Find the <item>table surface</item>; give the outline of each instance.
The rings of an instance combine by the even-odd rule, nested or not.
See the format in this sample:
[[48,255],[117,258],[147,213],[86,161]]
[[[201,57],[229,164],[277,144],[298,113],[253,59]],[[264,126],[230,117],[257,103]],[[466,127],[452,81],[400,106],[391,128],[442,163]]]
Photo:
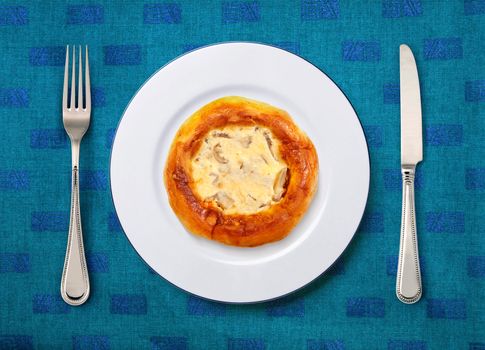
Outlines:
[[[0,348],[158,349],[485,349],[485,219],[485,130],[485,0],[445,1],[405,0],[360,1],[340,0],[262,1],[175,1],[154,3],[110,1],[81,2],[23,2],[14,0],[0,4],[0,121],[2,129],[0,167]],[[371,160],[371,188],[366,213],[357,235],[333,269],[301,291],[280,300],[254,305],[227,305],[206,301],[181,291],[150,271],[128,242],[115,215],[109,188],[109,159],[114,130],[130,98],[155,70],[184,52],[206,44],[233,40],[255,41],[272,44],[301,55],[327,73],[346,93],[359,115],[367,137]],[[70,145],[62,127],[60,106],[65,48],[66,44],[89,44],[93,90],[93,112],[91,126],[84,139],[81,154],[81,193],[83,224],[92,288],[91,298],[83,307],[67,307],[58,294],[66,243],[70,200]],[[424,130],[424,161],[419,166],[417,181],[417,223],[423,274],[424,297],[417,305],[404,305],[397,300],[394,293],[401,211],[398,46],[407,42],[415,53],[421,80]]]

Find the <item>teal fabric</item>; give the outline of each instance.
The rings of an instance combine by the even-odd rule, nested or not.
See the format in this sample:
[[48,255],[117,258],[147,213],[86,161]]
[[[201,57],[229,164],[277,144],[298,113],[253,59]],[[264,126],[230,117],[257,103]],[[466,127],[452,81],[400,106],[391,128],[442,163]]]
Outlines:
[[[0,3],[0,213],[0,349],[394,349],[485,349],[485,238],[484,203],[485,181],[484,125],[485,110],[485,0],[393,0],[371,1],[329,0],[273,1],[210,1],[130,2],[97,0],[86,2],[24,2],[12,0]],[[209,302],[183,292],[152,272],[129,244],[114,213],[109,186],[109,156],[114,131],[130,98],[154,71],[186,51],[202,45],[231,40],[257,41],[275,45],[299,54],[326,72],[343,90],[356,109],[367,136],[371,161],[371,188],[366,213],[354,240],[333,269],[296,294],[272,302],[253,305],[228,305]],[[58,295],[66,242],[70,196],[70,147],[62,126],[60,107],[65,44],[89,44],[94,104],[91,126],[83,141],[81,156],[81,197],[83,222],[93,294],[85,305],[75,308],[65,305]],[[398,49],[400,43],[408,43],[415,53],[421,79],[424,129],[424,160],[418,171],[416,205],[425,297],[416,305],[403,305],[394,295],[401,208]]]

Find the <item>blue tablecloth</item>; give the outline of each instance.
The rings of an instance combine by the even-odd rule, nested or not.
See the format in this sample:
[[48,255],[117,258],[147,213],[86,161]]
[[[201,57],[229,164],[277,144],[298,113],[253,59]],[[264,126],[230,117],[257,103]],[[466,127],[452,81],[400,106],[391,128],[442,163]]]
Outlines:
[[[485,120],[485,0],[393,0],[371,1],[329,0],[273,1],[203,1],[133,2],[129,1],[27,2],[12,0],[0,4],[0,349],[122,349],[441,349],[485,349]],[[349,97],[363,124],[370,148],[372,174],[370,195],[362,225],[348,249],[332,270],[298,293],[276,301],[254,305],[224,305],[186,294],[150,271],[130,245],[120,227],[111,201],[109,183],[109,158],[114,131],[126,105],[139,87],[155,70],[182,53],[202,45],[229,40],[257,41],[272,44],[301,55],[330,75]],[[89,302],[76,309],[65,304],[58,294],[67,236],[70,196],[70,146],[62,126],[60,105],[65,48],[67,44],[90,44],[94,111],[91,126],[83,141],[81,156],[81,187],[82,213],[92,290]],[[407,42],[415,52],[421,79],[424,127],[424,161],[419,167],[416,204],[425,297],[416,305],[404,305],[397,300],[394,293],[401,210],[398,45]]]

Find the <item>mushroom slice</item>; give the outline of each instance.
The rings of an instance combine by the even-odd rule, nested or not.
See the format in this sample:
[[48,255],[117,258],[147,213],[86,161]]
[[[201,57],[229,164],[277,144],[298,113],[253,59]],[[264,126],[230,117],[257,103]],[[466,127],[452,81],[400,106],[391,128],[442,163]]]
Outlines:
[[231,207],[234,203],[234,200],[228,195],[223,191],[218,191],[214,196],[214,198],[217,204],[223,209],[227,209]]
[[272,156],[275,160],[278,160],[275,155],[272,148],[273,144],[272,140],[268,132],[266,130],[263,135],[264,135],[266,142],[268,146],[268,148]]
[[274,185],[273,187],[274,191],[273,200],[275,201],[279,201],[282,197],[285,190],[284,186],[286,182],[288,172],[288,168],[286,167],[279,171],[275,179]]
[[224,164],[228,163],[228,160],[223,157],[222,154],[222,148],[219,142],[213,148],[212,152],[215,159],[220,163]]
[[212,184],[216,184],[217,183],[219,179],[219,175],[215,173],[211,172],[210,174],[209,172],[209,176],[214,176],[214,178],[212,182]]
[[255,201],[257,201],[257,199],[250,194],[247,194],[248,197]]
[[266,163],[264,164],[269,164],[267,159],[266,158],[263,154],[260,155],[261,159]]
[[213,135],[215,137],[227,138],[231,138],[229,134],[225,132],[213,132],[212,136]]
[[243,137],[239,140],[244,148],[248,148],[249,146],[252,142],[252,136],[248,135],[248,136]]
[[230,173],[230,169],[231,171],[229,164],[223,164],[218,167],[219,174],[220,173],[224,178],[224,175]]

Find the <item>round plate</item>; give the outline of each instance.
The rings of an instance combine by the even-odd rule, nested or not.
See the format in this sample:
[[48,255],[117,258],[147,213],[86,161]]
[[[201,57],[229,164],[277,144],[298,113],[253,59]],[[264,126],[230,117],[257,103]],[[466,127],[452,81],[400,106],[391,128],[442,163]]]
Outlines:
[[[350,103],[334,82],[316,67],[296,55],[274,47],[255,43],[223,43],[202,48],[179,57],[155,73],[138,91],[127,107],[117,130],[112,150],[110,172],[113,201],[122,227],[132,245],[151,268],[173,284],[193,294],[217,301],[242,303],[270,300],[287,294],[309,283],[330,267],[346,248],[354,234],[362,217],[368,194],[370,175],[369,156],[365,137],[357,116]],[[188,233],[174,214],[169,204],[163,180],[163,170],[170,145],[180,124],[200,107],[213,100],[227,95],[238,95],[262,101],[287,111],[314,142],[319,158],[319,183],[317,192],[307,213],[290,235],[281,241],[253,248],[243,248],[227,246]]]

